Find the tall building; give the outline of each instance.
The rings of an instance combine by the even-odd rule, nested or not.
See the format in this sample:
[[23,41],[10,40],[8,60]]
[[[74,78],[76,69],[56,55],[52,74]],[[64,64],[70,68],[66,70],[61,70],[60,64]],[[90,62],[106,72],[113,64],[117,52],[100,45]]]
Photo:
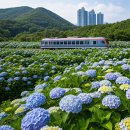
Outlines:
[[87,26],[88,24],[88,10],[87,12],[83,6],[82,8],[78,10],[77,14],[78,18],[77,16],[78,20],[77,18],[78,22],[78,26]]
[[100,24],[104,24],[104,13],[103,15],[100,11],[97,15],[97,25]]
[[96,25],[96,14],[94,10],[91,10],[89,13],[89,25]]

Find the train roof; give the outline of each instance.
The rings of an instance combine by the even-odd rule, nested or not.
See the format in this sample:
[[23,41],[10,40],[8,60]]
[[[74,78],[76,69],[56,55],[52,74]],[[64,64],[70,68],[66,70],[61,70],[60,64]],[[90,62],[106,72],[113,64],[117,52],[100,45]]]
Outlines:
[[84,37],[80,38],[76,37],[69,37],[67,38],[46,38],[41,40],[44,41],[42,40],[47,41],[58,41],[71,40],[94,40],[92,39],[97,40],[104,40],[106,38],[102,37]]

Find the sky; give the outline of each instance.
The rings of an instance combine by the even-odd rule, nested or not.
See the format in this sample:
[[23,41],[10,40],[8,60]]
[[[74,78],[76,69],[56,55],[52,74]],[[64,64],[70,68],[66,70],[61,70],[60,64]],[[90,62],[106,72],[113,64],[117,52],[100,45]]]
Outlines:
[[104,13],[104,21],[108,23],[113,23],[115,22],[124,20],[130,18],[130,0],[0,0],[0,8],[6,8],[24,6],[29,6],[35,8],[39,7],[43,7],[59,15],[65,19],[69,21],[74,24],[77,24],[77,10],[81,8],[81,7],[85,7],[86,10],[89,11],[93,9],[94,9],[96,13],[100,12]]

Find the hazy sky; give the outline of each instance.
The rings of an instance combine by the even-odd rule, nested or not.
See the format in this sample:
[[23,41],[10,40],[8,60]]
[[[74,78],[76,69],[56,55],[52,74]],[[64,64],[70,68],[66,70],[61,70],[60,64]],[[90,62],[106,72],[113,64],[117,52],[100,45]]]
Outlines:
[[130,0],[0,0],[0,8],[4,8],[22,6],[28,6],[36,8],[37,7],[43,7],[52,11],[69,21],[75,24],[77,23],[77,10],[82,7],[84,7],[89,11],[93,9],[95,9],[96,12],[100,12],[100,11],[104,13],[105,17],[105,22],[110,22],[108,23],[115,22],[130,18]]

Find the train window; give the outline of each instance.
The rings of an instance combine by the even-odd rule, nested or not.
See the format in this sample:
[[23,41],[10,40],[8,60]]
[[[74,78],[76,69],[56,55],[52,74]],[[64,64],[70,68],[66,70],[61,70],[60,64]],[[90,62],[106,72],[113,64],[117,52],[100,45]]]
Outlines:
[[63,42],[60,42],[60,44],[63,44]]
[[106,43],[102,40],[101,43],[104,44]]
[[47,44],[47,42],[44,43]]
[[96,41],[93,41],[93,44],[96,44]]
[[68,41],[68,44],[71,44],[71,41]]
[[57,45],[59,45],[59,42],[56,42]]
[[80,41],[80,44],[83,44],[83,41]]
[[72,41],[72,44],[75,44],[75,41]]
[[89,41],[85,41],[85,44],[89,44]]
[[55,45],[56,45],[56,42],[52,43]]
[[79,41],[76,41],[76,44],[79,44]]
[[64,44],[67,44],[67,41],[65,41]]

